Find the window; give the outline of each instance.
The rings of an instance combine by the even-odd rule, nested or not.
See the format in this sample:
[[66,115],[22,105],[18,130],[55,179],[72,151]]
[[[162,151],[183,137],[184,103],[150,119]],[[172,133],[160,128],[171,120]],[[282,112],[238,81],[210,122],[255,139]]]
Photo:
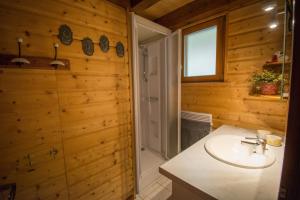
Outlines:
[[223,67],[224,63],[224,36],[225,30],[224,24],[225,18],[221,17],[214,20],[210,21],[187,28],[183,30],[183,61],[182,82],[191,82],[214,81],[222,81],[224,73]]

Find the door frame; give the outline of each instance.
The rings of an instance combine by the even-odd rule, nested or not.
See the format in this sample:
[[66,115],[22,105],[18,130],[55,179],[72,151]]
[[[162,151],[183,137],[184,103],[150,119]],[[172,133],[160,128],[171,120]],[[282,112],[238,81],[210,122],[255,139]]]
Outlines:
[[171,30],[144,18],[139,16],[132,12],[130,13],[132,33],[132,79],[133,101],[134,115],[135,149],[135,165],[136,163],[135,171],[135,175],[136,193],[139,193],[140,187],[139,189],[140,169],[140,156],[141,132],[140,99],[140,83],[138,78],[140,73],[140,70],[138,66],[138,33],[137,29],[139,25],[150,30],[167,36],[171,34]]
[[299,124],[300,116],[300,64],[300,58],[299,54],[300,50],[300,2],[295,0],[294,3],[294,17],[295,21],[294,25],[293,42],[293,52],[291,74],[291,84],[289,102],[289,107],[287,129],[285,151],[284,157],[283,168],[281,176],[281,181],[279,195],[278,199],[282,200],[286,199],[291,200],[300,200],[300,122]]

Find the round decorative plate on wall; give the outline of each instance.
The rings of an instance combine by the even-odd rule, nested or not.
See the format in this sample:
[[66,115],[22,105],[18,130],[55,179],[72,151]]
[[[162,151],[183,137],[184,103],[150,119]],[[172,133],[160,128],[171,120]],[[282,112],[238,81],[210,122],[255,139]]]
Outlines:
[[59,33],[58,37],[60,40],[62,44],[69,45],[72,43],[73,39],[73,34],[71,29],[68,25],[64,24],[63,26],[62,24],[59,28]]
[[121,42],[117,42],[116,47],[116,52],[118,57],[123,57],[124,55],[124,47],[122,43]]
[[104,35],[103,34],[100,38],[99,43],[100,49],[104,52],[108,52],[109,50],[109,42],[108,38]]
[[94,52],[94,44],[92,40],[90,38],[86,37],[82,40],[82,49],[85,54],[89,56],[92,56]]

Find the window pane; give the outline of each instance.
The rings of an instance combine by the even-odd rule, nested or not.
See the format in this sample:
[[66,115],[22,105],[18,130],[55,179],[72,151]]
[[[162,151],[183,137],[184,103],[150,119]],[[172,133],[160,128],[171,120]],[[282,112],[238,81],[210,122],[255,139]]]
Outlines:
[[216,56],[217,34],[217,26],[213,26],[206,29],[201,30],[184,36],[184,53],[185,67],[184,76],[187,77],[199,76],[216,75]]

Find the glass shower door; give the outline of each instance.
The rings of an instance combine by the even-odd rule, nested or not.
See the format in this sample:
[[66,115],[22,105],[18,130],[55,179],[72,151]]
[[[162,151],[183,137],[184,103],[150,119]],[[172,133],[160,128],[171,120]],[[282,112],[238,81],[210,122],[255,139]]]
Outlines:
[[167,157],[172,158],[180,152],[180,142],[181,144],[180,137],[181,129],[180,125],[181,119],[180,115],[181,111],[181,52],[181,31],[179,30],[170,35],[168,38],[168,57],[167,80]]
[[161,154],[161,114],[160,91],[161,87],[160,72],[161,67],[160,64],[160,42],[155,42],[147,45],[148,58],[148,62],[147,66],[148,70],[148,91],[149,97],[148,95],[149,107],[149,119],[148,123],[149,129],[147,137],[147,145],[150,149],[155,151]]

